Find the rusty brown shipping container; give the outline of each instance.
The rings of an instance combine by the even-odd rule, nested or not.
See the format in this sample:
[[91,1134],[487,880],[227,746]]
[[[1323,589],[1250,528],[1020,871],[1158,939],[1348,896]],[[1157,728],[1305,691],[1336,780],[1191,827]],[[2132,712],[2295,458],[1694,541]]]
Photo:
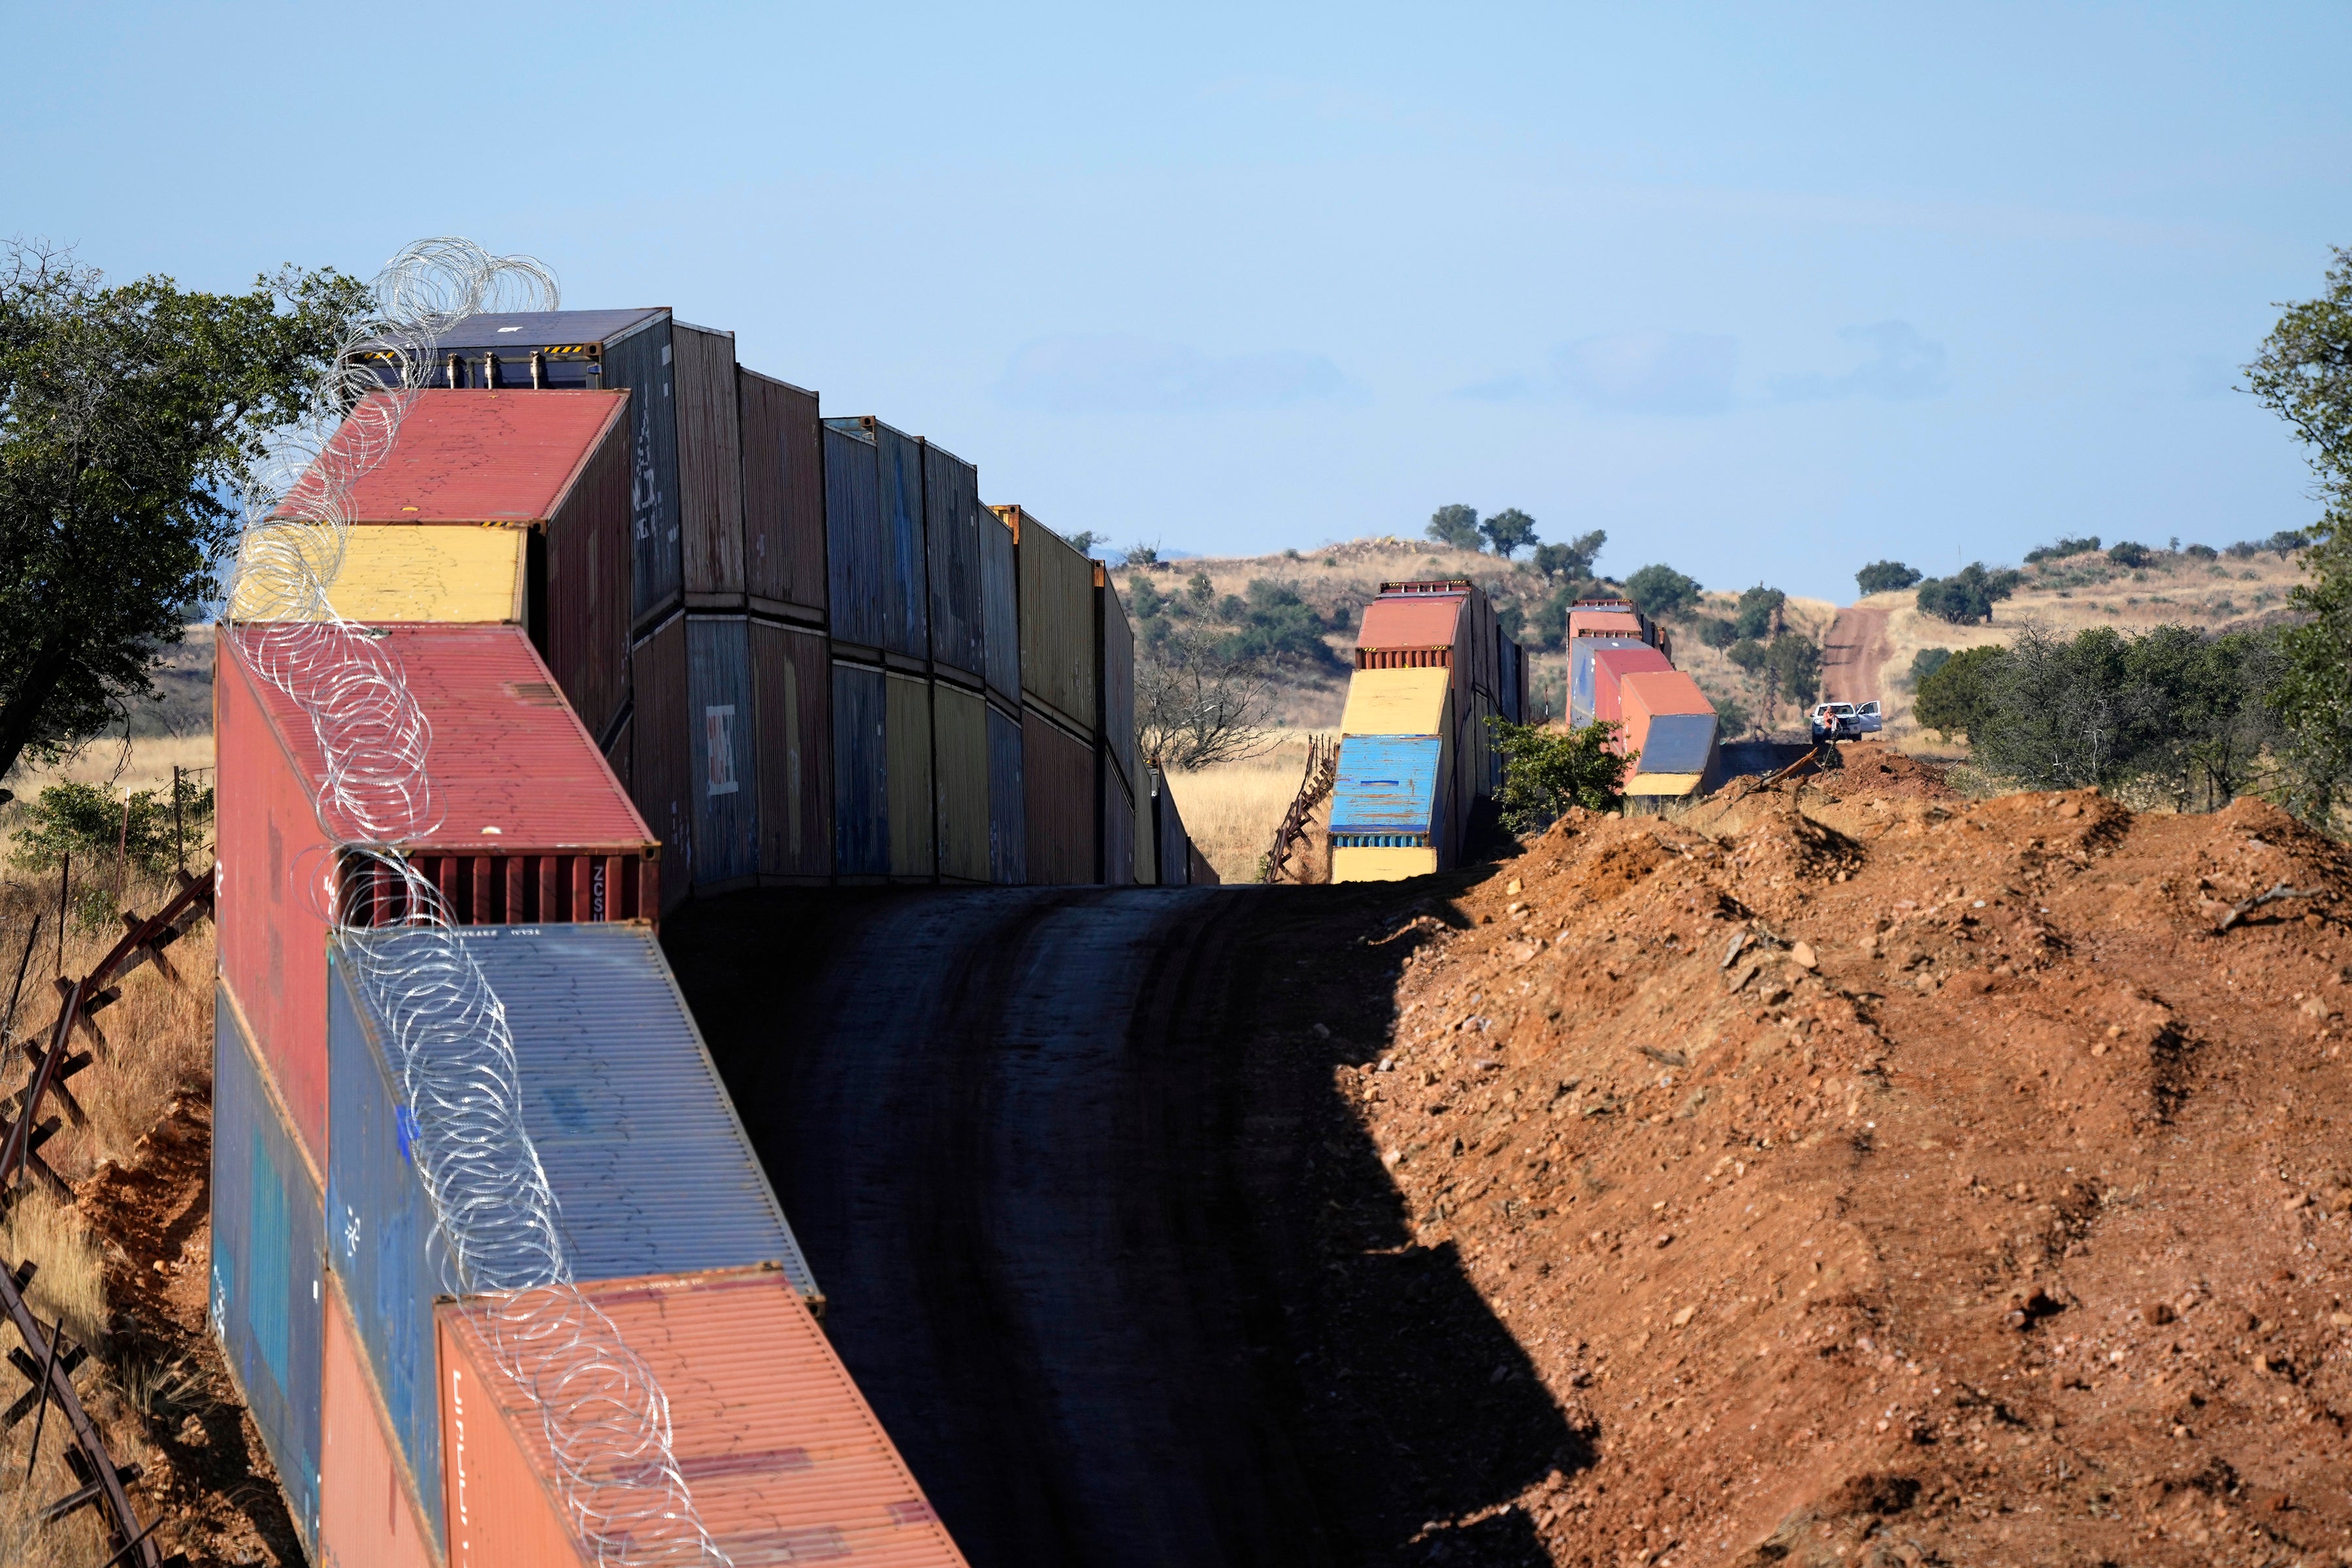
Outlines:
[[744,604],[745,583],[741,455],[733,334],[672,321],[677,418],[685,602],[693,608],[736,608]]
[[1069,729],[1093,741],[1099,724],[1094,569],[1088,559],[1017,505],[993,508],[1013,531],[1018,560],[1022,698],[1024,703],[1044,710]]
[[[430,831],[392,847],[441,892],[459,924],[504,924],[651,918],[659,848],[519,627],[416,626],[387,629],[383,637],[434,729],[429,764],[439,819]],[[221,972],[248,1009],[257,1047],[287,1098],[304,1142],[322,1165],[326,1152],[326,960],[331,900],[352,924],[381,924],[411,912],[372,862],[338,858],[337,838],[357,838],[352,827],[322,828],[318,804],[329,773],[313,725],[299,705],[262,675],[244,649],[245,628],[217,632],[214,692],[218,763]]]
[[634,693],[631,796],[656,837],[665,846],[660,876],[660,911],[668,914],[688,897],[693,887],[695,846],[693,797],[694,763],[690,721],[686,616],[682,613],[670,617],[636,643],[631,654]]
[[1097,647],[1099,735],[1106,752],[1132,795],[1137,778],[1134,691],[1136,656],[1132,628],[1104,563],[1092,563],[1097,617]]
[[739,366],[737,374],[741,448],[745,582],[750,608],[756,613],[823,626],[827,605],[824,473],[817,394]]
[[1024,709],[1023,725],[1023,769],[1027,882],[1035,885],[1076,885],[1096,881],[1099,847],[1097,826],[1100,796],[1094,747],[1036,708]]
[[928,882],[937,878],[937,856],[933,801],[931,682],[926,678],[889,671],[885,687],[887,790],[889,874],[894,881]]
[[940,679],[932,688],[932,710],[937,867],[941,881],[977,884],[991,881],[990,826],[990,763],[987,705],[979,691]]
[[[666,1396],[671,1455],[690,1487],[701,1527],[739,1564],[778,1564],[842,1559],[885,1568],[964,1568],[964,1560],[806,1306],[775,1270],[740,1269],[583,1284],[579,1289]],[[479,1299],[444,1303],[437,1310],[450,1568],[591,1568],[604,1558],[577,1535],[541,1408],[529,1389],[503,1371],[475,1320]]]
[[923,449],[925,525],[929,580],[930,658],[936,669],[955,672],[977,688],[984,674],[983,632],[984,618],[980,506],[974,466],[926,441]]
[[808,883],[827,880],[832,871],[834,767],[830,720],[832,686],[825,637],[814,629],[753,618],[749,627],[759,752],[759,874],[762,883]]

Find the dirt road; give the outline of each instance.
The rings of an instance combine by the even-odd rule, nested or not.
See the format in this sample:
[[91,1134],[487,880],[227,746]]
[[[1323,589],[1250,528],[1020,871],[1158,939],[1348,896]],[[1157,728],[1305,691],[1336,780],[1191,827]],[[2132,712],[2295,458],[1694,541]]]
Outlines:
[[1468,1521],[1480,1563],[1546,1562],[1522,1515],[1493,1510],[1581,1449],[1511,1337],[1469,1289],[1453,1252],[1413,1245],[1381,1157],[1336,1091],[1334,1067],[1376,1056],[1387,1022],[1395,962],[1356,940],[1402,896],[1391,889],[1025,889],[742,896],[689,909],[665,941],[828,1300],[832,1340],[975,1565],[1390,1563],[1430,1521]]
[[1884,609],[1858,606],[1841,607],[1823,647],[1823,693],[1824,700],[1858,703],[1885,700],[1880,686],[1882,668],[1892,653],[1886,613]]

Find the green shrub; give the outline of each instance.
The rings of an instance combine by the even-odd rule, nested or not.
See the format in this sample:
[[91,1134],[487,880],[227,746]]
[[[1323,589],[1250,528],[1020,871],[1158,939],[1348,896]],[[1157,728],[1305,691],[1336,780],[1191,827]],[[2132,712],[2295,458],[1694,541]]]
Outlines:
[[1775,616],[1786,603],[1785,592],[1759,585],[1742,592],[1738,602],[1734,618],[1735,636],[1739,638],[1762,639],[1769,633]]
[[1914,712],[1916,721],[1948,739],[1965,732],[1973,738],[1980,734],[1992,702],[1992,682],[2007,652],[2000,647],[1981,647],[1949,655],[1919,683]]
[[1745,638],[1731,643],[1726,649],[1727,657],[1737,666],[1751,673],[1760,670],[1766,663],[1767,652],[1763,644],[1752,638]]
[[1916,690],[1927,679],[1936,674],[1954,657],[1953,650],[1941,647],[1930,647],[1918,650],[1915,655],[1908,674],[1909,684]]
[[1700,583],[1662,563],[1644,566],[1625,580],[1625,593],[1641,612],[1654,618],[1682,614],[1696,605],[1702,589]]
[[1867,564],[1857,572],[1856,578],[1860,592],[1865,595],[1884,592],[1897,591],[1914,586],[1922,580],[1922,573],[1901,563],[1891,561],[1880,561]]
[[[173,805],[168,790],[140,791],[126,796],[110,785],[64,782],[47,786],[24,809],[27,823],[15,833],[12,862],[21,869],[37,872],[55,871],[68,853],[85,868],[111,868],[120,852],[133,871],[158,876],[180,864],[180,846],[175,837]],[[214,810],[214,791],[184,776],[179,782],[182,830],[190,859],[199,859],[209,839]]]
[[1612,810],[1622,798],[1623,783],[1639,754],[1621,754],[1609,748],[1619,726],[1604,721],[1566,732],[1494,718],[1488,720],[1505,763],[1505,778],[1496,798],[1503,826],[1521,837],[1543,831],[1573,805],[1593,810]]
[[1734,622],[1727,618],[1713,616],[1701,616],[1695,621],[1696,633],[1700,642],[1706,647],[1720,649],[1728,647],[1739,636]]

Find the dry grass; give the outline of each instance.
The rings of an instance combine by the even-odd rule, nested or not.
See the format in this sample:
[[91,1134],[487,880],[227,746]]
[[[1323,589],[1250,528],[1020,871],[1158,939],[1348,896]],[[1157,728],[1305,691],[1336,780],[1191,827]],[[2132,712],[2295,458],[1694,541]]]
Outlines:
[[[1189,834],[1224,883],[1255,882],[1275,832],[1298,790],[1304,775],[1307,732],[1284,731],[1274,749],[1258,757],[1190,773],[1170,773],[1169,784]],[[1328,803],[1315,814],[1309,848],[1292,859],[1310,882],[1328,880],[1328,850],[1321,829],[1328,824]]]
[[[186,986],[178,989],[148,964],[121,981],[122,998],[97,1016],[109,1044],[68,1085],[88,1113],[87,1125],[66,1124],[43,1148],[43,1155],[68,1182],[87,1177],[107,1161],[127,1162],[176,1091],[209,1081],[214,938],[206,921],[168,951]],[[102,1238],[93,1235],[78,1207],[30,1188],[0,1225],[0,1259],[33,1259],[39,1267],[27,1295],[36,1312],[93,1353],[73,1380],[86,1409],[99,1421],[113,1458],[157,1471],[158,1458],[144,1438],[143,1416],[173,1412],[203,1393],[189,1369],[151,1365],[110,1339]],[[0,1563],[14,1568],[59,1568],[104,1561],[97,1516],[89,1511],[45,1528],[36,1519],[38,1504],[70,1491],[76,1484],[61,1459],[60,1425],[54,1409],[42,1437],[40,1463],[29,1489],[21,1481],[34,1429],[30,1420],[0,1436]],[[13,1034],[44,1039],[57,1006],[49,981],[60,971],[54,930],[57,885],[16,874],[0,880],[0,1007],[24,947],[34,910],[45,913]],[[63,951],[63,972],[86,974],[117,938],[118,929],[69,929]],[[170,894],[162,884],[129,888],[126,905],[149,911]],[[1,1079],[13,1089],[23,1083],[21,1055]],[[0,1345],[17,1342],[14,1329],[0,1325]]]
[[174,764],[185,770],[208,773],[215,765],[214,739],[209,732],[177,736],[140,737],[126,741],[115,736],[93,742],[53,766],[37,767],[23,763],[7,777],[7,786],[18,798],[29,800],[48,784],[63,781],[110,784],[129,794],[142,790],[169,791]]

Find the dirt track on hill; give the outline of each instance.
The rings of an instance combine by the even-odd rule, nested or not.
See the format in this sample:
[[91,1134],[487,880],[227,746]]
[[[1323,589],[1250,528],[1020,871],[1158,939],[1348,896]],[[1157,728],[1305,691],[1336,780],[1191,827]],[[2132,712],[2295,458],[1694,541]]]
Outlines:
[[1892,652],[1887,613],[1883,609],[1862,606],[1842,607],[1823,644],[1823,700],[1858,703],[1885,700],[1880,682],[1883,668]]

